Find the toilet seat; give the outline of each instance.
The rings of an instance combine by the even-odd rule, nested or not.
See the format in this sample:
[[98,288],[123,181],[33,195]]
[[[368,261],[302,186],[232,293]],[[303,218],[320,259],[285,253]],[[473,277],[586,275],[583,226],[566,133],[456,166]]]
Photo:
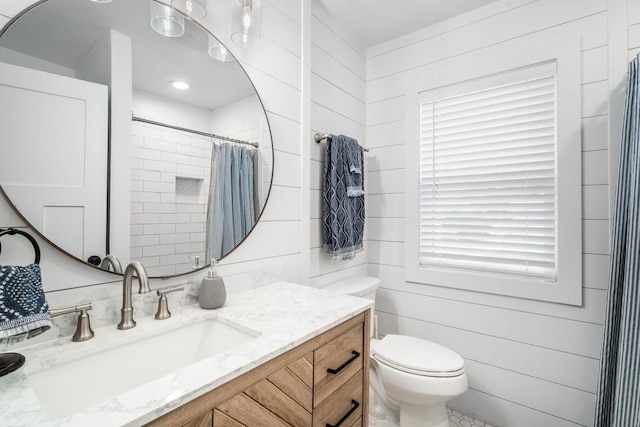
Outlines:
[[418,338],[399,335],[387,335],[371,349],[372,357],[381,363],[398,370],[415,375],[434,377],[454,377],[464,374],[464,361],[458,354],[440,345]]

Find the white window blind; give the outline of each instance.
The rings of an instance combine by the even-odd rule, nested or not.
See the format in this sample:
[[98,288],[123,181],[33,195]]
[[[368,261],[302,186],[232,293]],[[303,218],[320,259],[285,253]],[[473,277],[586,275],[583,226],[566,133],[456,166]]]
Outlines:
[[533,276],[553,281],[557,279],[556,190],[556,80],[555,67],[543,67],[542,71],[510,83],[419,102],[420,183],[419,187],[420,265]]

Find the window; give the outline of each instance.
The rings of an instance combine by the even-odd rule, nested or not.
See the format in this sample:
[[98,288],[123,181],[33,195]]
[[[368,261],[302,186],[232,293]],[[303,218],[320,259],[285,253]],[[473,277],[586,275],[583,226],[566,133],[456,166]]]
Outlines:
[[437,79],[429,78],[429,87],[417,88],[407,98],[407,108],[415,111],[409,115],[407,132],[413,133],[415,144],[407,145],[407,213],[405,270],[406,281],[572,304],[581,304],[580,49],[575,45],[561,43],[545,52],[542,48],[532,54],[526,52],[506,59],[502,57],[499,64],[472,67],[438,83]]
[[[420,102],[420,141],[420,265],[434,266],[530,276],[556,281],[556,167],[555,160],[556,140],[555,63],[537,67],[528,78],[480,90]],[[516,76],[503,76],[510,80]]]

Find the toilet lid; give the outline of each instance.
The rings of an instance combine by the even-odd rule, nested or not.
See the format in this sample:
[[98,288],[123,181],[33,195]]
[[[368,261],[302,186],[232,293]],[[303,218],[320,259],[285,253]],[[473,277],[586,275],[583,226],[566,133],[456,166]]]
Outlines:
[[397,335],[387,335],[371,350],[373,357],[378,361],[399,370],[410,373],[427,376],[448,377],[461,375],[464,371],[464,361],[457,353],[442,346],[419,338]]

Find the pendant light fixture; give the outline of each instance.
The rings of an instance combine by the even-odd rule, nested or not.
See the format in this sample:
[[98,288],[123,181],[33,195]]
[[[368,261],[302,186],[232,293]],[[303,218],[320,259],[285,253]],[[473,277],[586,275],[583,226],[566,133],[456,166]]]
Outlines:
[[184,14],[185,18],[192,20],[201,20],[207,15],[206,0],[171,0],[171,7],[176,10]]
[[217,60],[224,62],[232,61],[234,58],[225,46],[217,39],[213,36],[209,34],[208,45],[208,52],[211,57]]
[[237,0],[240,7],[235,9],[235,11],[232,15],[232,29],[231,38],[234,43],[239,46],[245,48],[256,46],[260,40],[260,23],[259,0]]
[[175,11],[172,7],[161,4],[151,0],[150,3],[150,26],[158,33],[167,37],[178,37],[184,34],[185,29],[184,20],[184,16],[179,12]]

